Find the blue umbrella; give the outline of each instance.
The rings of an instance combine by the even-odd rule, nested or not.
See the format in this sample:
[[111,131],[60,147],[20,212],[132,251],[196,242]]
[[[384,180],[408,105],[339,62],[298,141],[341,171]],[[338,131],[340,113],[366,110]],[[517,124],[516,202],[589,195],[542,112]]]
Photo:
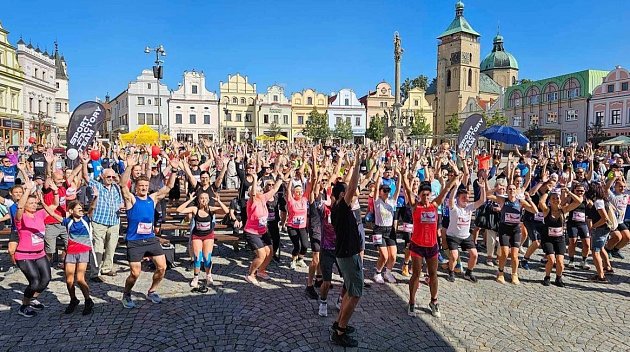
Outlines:
[[499,141],[507,144],[524,145],[529,144],[529,139],[517,130],[511,127],[507,126],[502,126],[494,125],[480,133],[480,135],[489,139]]

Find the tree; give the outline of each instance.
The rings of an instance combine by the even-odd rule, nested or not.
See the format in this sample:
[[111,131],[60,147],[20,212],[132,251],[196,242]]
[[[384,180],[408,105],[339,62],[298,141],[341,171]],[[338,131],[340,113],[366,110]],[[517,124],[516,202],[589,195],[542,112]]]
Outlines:
[[269,130],[269,135],[270,137],[274,137],[281,134],[281,129],[279,125],[274,121],[275,122],[272,122],[268,130]]
[[335,125],[335,129],[332,133],[334,137],[342,140],[343,141],[351,140],[353,136],[353,133],[351,123],[348,121],[340,120],[339,119]]
[[484,117],[486,117],[486,126],[499,125],[507,125],[508,121],[507,117],[500,112],[500,111],[496,110],[490,118],[487,118],[484,113]]
[[381,117],[377,113],[371,120],[368,128],[366,132],[366,137],[374,141],[381,141],[384,135],[384,123]]
[[424,75],[421,75],[411,80],[407,77],[403,83],[402,83],[400,88],[401,96],[402,101],[408,97],[408,92],[412,89],[416,87],[420,87],[424,90],[426,90],[428,86],[428,77]]
[[306,124],[306,127],[303,132],[306,136],[316,142],[319,142],[327,140],[331,134],[330,128],[328,126],[328,115],[320,113],[314,108],[309,114]]
[[447,122],[446,120],[445,133],[446,134],[457,134],[460,132],[461,124],[459,120],[458,116],[455,112]]
[[422,116],[415,116],[413,123],[411,126],[411,129],[410,136],[419,137],[430,135],[432,133],[431,126],[427,123],[425,118]]
[[521,79],[517,81],[516,84],[525,84],[533,82],[532,80],[526,79]]

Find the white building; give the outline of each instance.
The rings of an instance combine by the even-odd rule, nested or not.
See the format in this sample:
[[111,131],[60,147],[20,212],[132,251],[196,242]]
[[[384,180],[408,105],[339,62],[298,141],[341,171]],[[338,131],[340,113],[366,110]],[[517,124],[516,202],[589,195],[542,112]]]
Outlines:
[[[116,139],[121,134],[136,130],[140,125],[147,124],[155,130],[159,131],[158,126],[160,114],[162,118],[162,133],[167,134],[167,122],[168,107],[166,103],[159,104],[159,102],[167,102],[170,94],[167,86],[162,83],[158,86],[152,70],[143,70],[141,74],[136,80],[129,83],[127,89],[111,100],[111,108],[112,138]],[[158,102],[158,94],[160,97]]]
[[56,146],[58,139],[54,133],[56,129],[52,128],[55,121],[55,97],[57,90],[55,82],[56,73],[55,58],[46,51],[42,52],[39,47],[35,47],[31,44],[26,44],[21,38],[18,42],[17,57],[19,63],[24,73],[23,104],[24,126],[19,126],[17,122],[12,128],[23,129],[24,133],[21,140],[16,140],[15,135],[13,137],[12,144],[25,144],[31,136],[36,137],[39,142],[53,142]]
[[175,137],[178,141],[192,141],[197,142],[201,139],[206,138],[212,140],[217,140],[218,136],[219,110],[217,93],[206,90],[205,80],[205,76],[203,72],[193,72],[184,71],[183,83],[180,83],[179,88],[171,93],[171,97],[168,101],[168,107],[171,136]]
[[356,94],[350,89],[342,89],[337,93],[331,93],[329,100],[328,113],[329,127],[333,130],[335,129],[335,125],[340,121],[345,121],[351,124],[354,137],[354,142],[358,144],[364,143],[364,138],[366,131],[366,108],[357,98]]
[[55,51],[54,56],[55,62],[55,84],[57,90],[55,94],[55,122],[57,126],[60,143],[61,142],[65,144],[66,140],[66,133],[71,113],[69,105],[69,78],[67,72],[67,65],[63,55],[59,55],[57,42],[55,43]]
[[257,130],[255,133],[256,136],[264,134],[271,135],[272,131],[270,130],[274,122],[279,129],[280,134],[288,138],[290,134],[291,128],[290,120],[291,118],[291,104],[289,100],[285,95],[284,88],[276,84],[275,84],[267,88],[267,93],[258,96],[258,105],[259,109],[258,118],[258,122],[256,126]]

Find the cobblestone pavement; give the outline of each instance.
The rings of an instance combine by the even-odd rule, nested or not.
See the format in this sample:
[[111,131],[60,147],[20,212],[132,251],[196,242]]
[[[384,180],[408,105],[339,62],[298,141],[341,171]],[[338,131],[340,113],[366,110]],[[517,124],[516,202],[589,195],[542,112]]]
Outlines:
[[[218,246],[214,253],[214,284],[206,294],[191,292],[188,282],[191,274],[180,267],[169,271],[159,291],[165,300],[160,304],[153,304],[144,297],[152,274],[144,271],[133,293],[139,308],[130,310],[123,308],[120,302],[122,287],[127,271],[123,262],[118,266],[119,274],[101,284],[91,284],[96,306],[93,315],[85,317],[80,314],[81,306],[72,316],[61,314],[69,301],[61,271],[53,269],[53,281],[40,300],[49,306],[33,319],[24,318],[16,314],[25,280],[22,274],[0,275],[0,350],[21,351],[266,351],[342,351],[330,343],[328,329],[338,314],[332,303],[337,297],[341,286],[337,275],[329,302],[329,316],[323,319],[317,315],[317,301],[307,299],[303,293],[307,269],[290,270],[286,264],[270,266],[271,279],[258,288],[248,284],[242,279],[253,252],[243,250],[237,253],[225,246]],[[539,283],[544,274],[536,267],[529,271],[521,271],[521,286],[493,282],[494,269],[481,264],[477,268],[478,284],[472,284],[459,276],[454,283],[446,282],[444,273],[440,272],[441,319],[433,318],[426,308],[429,299],[427,285],[420,288],[417,299],[425,308],[417,318],[406,316],[406,304],[408,295],[407,280],[397,271],[398,284],[372,285],[366,292],[350,322],[357,328],[356,336],[360,343],[358,350],[391,351],[630,351],[628,332],[630,325],[630,260],[614,260],[615,273],[608,284],[593,284],[586,280],[594,271],[568,270],[565,276],[566,288],[544,287]],[[366,257],[366,277],[373,276],[374,252],[369,250]],[[623,253],[630,258],[630,250]]]

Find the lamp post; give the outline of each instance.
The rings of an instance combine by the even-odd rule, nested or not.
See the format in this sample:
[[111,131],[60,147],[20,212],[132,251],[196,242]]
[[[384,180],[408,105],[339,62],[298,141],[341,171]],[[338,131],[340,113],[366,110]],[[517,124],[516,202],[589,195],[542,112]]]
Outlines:
[[[160,89],[160,81],[163,77],[163,60],[160,58],[166,56],[166,52],[162,44],[154,48],[147,46],[144,51],[146,54],[150,54],[151,52],[155,52],[156,57],[155,64],[153,67],[153,74],[157,81],[157,98],[158,120],[158,143],[161,143],[161,135],[162,129],[161,118],[162,116],[160,110],[161,110]],[[170,135],[170,123],[168,123],[167,130],[167,134]]]

